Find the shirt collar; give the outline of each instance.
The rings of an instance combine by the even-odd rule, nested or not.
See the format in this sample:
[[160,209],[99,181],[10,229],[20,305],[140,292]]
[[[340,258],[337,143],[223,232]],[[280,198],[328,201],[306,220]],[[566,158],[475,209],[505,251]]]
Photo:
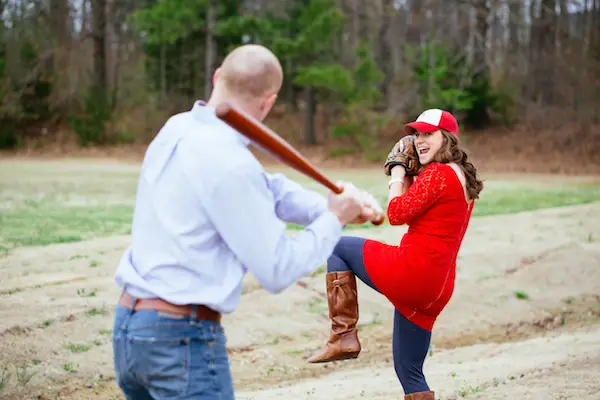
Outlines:
[[[200,121],[205,122],[213,122],[218,121],[222,123],[226,123],[216,117],[215,111],[214,107],[207,106],[207,103],[203,100],[196,100],[193,105],[191,112],[194,117]],[[246,137],[233,128],[227,125],[241,142],[247,147],[252,141]]]

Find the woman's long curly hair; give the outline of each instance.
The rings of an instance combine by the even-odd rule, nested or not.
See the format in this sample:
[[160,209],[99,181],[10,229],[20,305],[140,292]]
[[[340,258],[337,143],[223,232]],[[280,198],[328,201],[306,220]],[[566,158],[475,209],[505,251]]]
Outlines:
[[455,135],[442,129],[441,131],[443,135],[444,141],[439,151],[437,152],[432,161],[443,163],[451,163],[453,162],[460,166],[466,178],[466,189],[470,199],[475,199],[479,198],[479,194],[483,188],[483,181],[479,179],[476,168],[468,159],[467,153],[461,146],[460,139]]

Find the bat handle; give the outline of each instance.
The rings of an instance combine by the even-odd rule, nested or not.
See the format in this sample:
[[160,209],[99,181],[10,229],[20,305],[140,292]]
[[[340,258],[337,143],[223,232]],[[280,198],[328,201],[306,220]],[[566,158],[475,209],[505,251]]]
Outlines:
[[378,218],[370,222],[374,225],[377,226],[378,226],[384,223],[385,217],[382,215],[380,215],[376,217]]

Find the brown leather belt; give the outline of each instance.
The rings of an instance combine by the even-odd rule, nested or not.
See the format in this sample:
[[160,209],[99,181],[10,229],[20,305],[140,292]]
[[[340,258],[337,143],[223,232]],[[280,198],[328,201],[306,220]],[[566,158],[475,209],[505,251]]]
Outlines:
[[[133,308],[135,310],[153,310],[191,317],[194,305],[175,305],[159,298],[145,299],[138,298]],[[222,314],[203,305],[196,305],[196,319],[201,320],[206,320],[220,323]],[[126,292],[123,292],[119,300],[119,304],[128,309],[131,309],[131,305],[134,299],[135,298]]]

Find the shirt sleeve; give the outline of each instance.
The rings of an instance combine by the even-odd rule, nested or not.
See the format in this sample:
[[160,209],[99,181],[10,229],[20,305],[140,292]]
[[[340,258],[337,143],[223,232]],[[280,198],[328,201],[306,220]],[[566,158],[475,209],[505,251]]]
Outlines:
[[267,180],[267,184],[274,197],[275,207],[276,214],[281,220],[305,226],[311,223],[324,212],[328,210],[326,197],[317,192],[303,188],[302,186],[280,173],[274,174],[264,172]]
[[[328,259],[341,236],[342,226],[338,218],[328,210],[323,212],[303,230],[292,235],[286,233],[286,225],[277,215],[277,199],[280,194],[271,192],[261,168],[245,165],[244,168],[236,168],[227,173],[211,191],[202,196],[203,205],[214,226],[226,244],[248,271],[254,275],[264,289],[274,294],[286,288],[302,277],[314,271]],[[301,201],[302,197],[297,197],[295,206],[302,208]]]
[[391,225],[399,225],[408,224],[416,218],[420,216],[440,198],[447,186],[446,175],[439,165],[435,164],[422,171],[416,178],[414,182],[405,193],[392,199],[389,203],[387,211],[388,220]]

